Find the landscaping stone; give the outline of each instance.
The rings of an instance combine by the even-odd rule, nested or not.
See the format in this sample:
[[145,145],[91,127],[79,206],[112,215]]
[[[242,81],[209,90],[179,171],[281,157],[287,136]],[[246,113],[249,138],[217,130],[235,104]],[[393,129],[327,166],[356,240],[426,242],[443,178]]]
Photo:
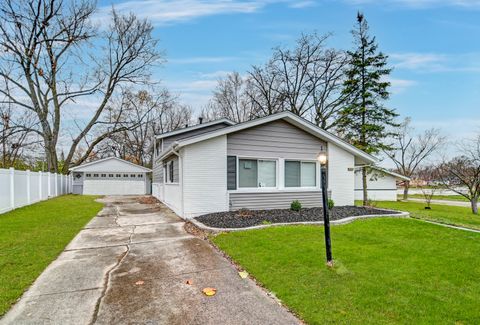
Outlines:
[[[219,228],[242,228],[271,223],[308,222],[317,221],[323,221],[323,208],[305,208],[297,212],[289,209],[257,210],[243,210],[207,214],[198,217],[195,219],[208,226]],[[394,212],[387,210],[383,210],[370,207],[342,206],[334,207],[330,212],[330,220],[338,220],[350,217],[368,215],[400,214],[401,212]]]

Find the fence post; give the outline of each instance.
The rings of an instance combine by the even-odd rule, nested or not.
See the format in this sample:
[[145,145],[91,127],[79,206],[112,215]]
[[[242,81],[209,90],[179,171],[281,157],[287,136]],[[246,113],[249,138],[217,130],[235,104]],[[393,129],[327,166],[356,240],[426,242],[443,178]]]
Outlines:
[[14,185],[14,181],[15,171],[13,167],[11,167],[9,168],[10,172],[10,204],[12,211],[15,207],[15,200]]
[[27,203],[28,205],[31,204],[31,193],[30,195],[31,189],[31,183],[30,174],[30,170],[28,170],[26,171],[27,181]]
[[50,172],[47,172],[47,200],[51,195],[51,179]]
[[39,184],[39,201],[43,200],[42,199],[42,172],[40,171],[38,172]]
[[55,197],[58,196],[58,186],[57,177],[57,173],[55,173],[54,181],[55,195],[54,195]]

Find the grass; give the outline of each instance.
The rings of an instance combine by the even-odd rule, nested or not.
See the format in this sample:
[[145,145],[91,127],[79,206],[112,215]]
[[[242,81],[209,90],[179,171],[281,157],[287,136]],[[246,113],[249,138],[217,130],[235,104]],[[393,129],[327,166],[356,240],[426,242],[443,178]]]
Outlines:
[[[456,201],[460,201],[469,202],[466,198],[460,195],[435,195],[431,198],[434,200],[439,200]],[[409,194],[408,196],[409,198],[422,199],[424,200],[425,198],[423,194]],[[403,199],[403,195],[398,195],[398,199]]]
[[462,207],[443,205],[439,205],[431,204],[431,210],[425,210],[425,203],[417,202],[396,202],[380,201],[375,203],[378,208],[385,208],[410,212],[412,217],[437,222],[480,230],[480,215],[474,215],[469,207]]
[[0,215],[0,315],[4,314],[50,263],[61,253],[64,248],[88,221],[102,208],[102,204],[94,201],[95,197],[89,196],[66,195],[41,202]]
[[213,238],[214,242],[309,324],[474,324],[480,324],[480,310],[477,305],[480,300],[480,234],[451,229],[410,219],[381,218],[358,221],[345,225],[332,227],[332,243],[335,266],[332,270],[325,266],[323,227],[305,226],[273,227],[265,229],[221,234]]

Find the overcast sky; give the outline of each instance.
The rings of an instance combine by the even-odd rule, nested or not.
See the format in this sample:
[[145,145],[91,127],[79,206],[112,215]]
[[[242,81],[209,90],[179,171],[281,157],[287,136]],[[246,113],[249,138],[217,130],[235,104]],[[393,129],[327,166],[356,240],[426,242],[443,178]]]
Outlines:
[[376,36],[381,50],[390,56],[389,61],[394,70],[391,76],[392,95],[388,105],[396,109],[403,116],[411,116],[414,124],[420,128],[439,127],[449,136],[458,138],[480,132],[480,0],[307,0],[303,1],[279,0],[252,0],[248,1],[230,0],[162,0],[118,1],[100,1],[100,14],[110,9],[113,4],[118,11],[132,11],[151,20],[155,26],[155,36],[161,40],[160,45],[165,51],[167,61],[162,67],[155,70],[154,77],[163,81],[165,86],[181,95],[182,100],[198,110],[207,102],[218,78],[227,72],[235,70],[243,74],[253,64],[261,64],[270,56],[272,47],[279,45],[291,45],[302,32],[334,33],[329,43],[333,48],[350,49],[352,44],[350,31],[354,24],[357,10],[363,11],[370,25],[371,33]]

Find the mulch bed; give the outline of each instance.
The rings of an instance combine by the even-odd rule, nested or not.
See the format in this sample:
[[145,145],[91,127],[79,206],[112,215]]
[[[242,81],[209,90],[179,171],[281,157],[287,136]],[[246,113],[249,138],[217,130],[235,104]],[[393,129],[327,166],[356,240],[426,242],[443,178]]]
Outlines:
[[[323,208],[305,208],[298,212],[287,209],[263,210],[242,210],[207,214],[197,217],[196,219],[207,226],[219,228],[241,228],[248,227],[270,223],[285,223],[296,222],[323,221]],[[354,216],[392,214],[395,212],[368,207],[344,206],[334,207],[330,212],[330,220],[338,220]]]

